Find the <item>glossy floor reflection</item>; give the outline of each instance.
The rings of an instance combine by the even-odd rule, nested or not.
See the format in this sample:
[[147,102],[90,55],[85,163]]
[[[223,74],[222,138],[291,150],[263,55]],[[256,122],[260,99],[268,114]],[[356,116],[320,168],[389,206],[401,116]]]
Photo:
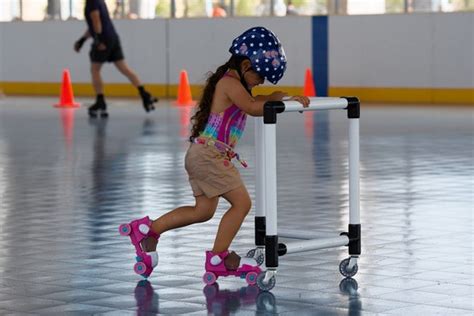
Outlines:
[[[358,273],[353,280],[343,279],[338,270],[339,261],[347,256],[345,249],[335,249],[284,256],[280,260],[276,286],[271,293],[262,293],[239,278],[219,278],[217,286],[207,287],[202,283],[204,250],[212,246],[218,223],[227,206],[223,201],[212,221],[163,234],[159,246],[160,266],[147,282],[133,273],[134,254],[128,240],[118,234],[118,225],[144,215],[157,217],[175,207],[194,202],[183,165],[190,110],[162,102],[155,112],[146,115],[137,100],[112,100],[109,120],[88,120],[85,109],[60,111],[51,106],[57,100],[49,98],[7,98],[0,101],[0,314],[74,314],[147,315],[151,314],[280,315],[471,315],[473,311],[473,177],[473,111],[469,108],[445,107],[363,107],[361,121],[361,216],[363,241]],[[348,222],[347,118],[342,111],[283,115],[277,127],[279,228],[307,231],[319,236],[334,236],[345,230]],[[251,166],[241,172],[252,196],[254,192],[253,122],[251,119],[238,150]],[[233,246],[238,253],[245,253],[253,246],[253,217],[252,213],[245,222]]]

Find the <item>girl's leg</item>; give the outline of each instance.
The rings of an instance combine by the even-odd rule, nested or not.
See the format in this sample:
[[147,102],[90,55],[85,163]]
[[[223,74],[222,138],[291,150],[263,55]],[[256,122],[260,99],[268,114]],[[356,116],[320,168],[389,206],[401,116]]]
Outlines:
[[214,245],[213,250],[214,253],[220,253],[227,250],[241,226],[244,219],[251,209],[251,200],[245,186],[240,187],[222,195],[231,205],[231,208],[225,213],[220,222]]
[[195,197],[196,201],[195,206],[186,206],[180,207],[163,215],[152,223],[152,229],[156,234],[161,234],[169,230],[185,226],[196,223],[203,222],[210,220],[215,213],[219,198],[220,197],[208,198],[204,195]]
[[[196,223],[208,221],[212,218],[216,210],[219,198],[220,197],[208,198],[204,195],[195,197],[196,201],[195,206],[185,206],[177,208],[163,215],[152,223],[151,228],[156,234],[161,234],[169,230],[185,226]],[[151,237],[147,237],[140,243],[145,252],[156,251],[157,240]]]

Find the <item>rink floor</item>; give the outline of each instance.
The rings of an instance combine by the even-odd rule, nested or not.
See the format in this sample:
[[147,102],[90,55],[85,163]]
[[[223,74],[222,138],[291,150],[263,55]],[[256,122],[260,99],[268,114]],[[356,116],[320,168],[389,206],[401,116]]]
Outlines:
[[[204,251],[212,247],[218,223],[229,204],[222,200],[213,220],[162,234],[158,248],[160,263],[147,282],[133,272],[134,252],[128,239],[117,234],[120,224],[145,215],[155,218],[176,207],[194,202],[183,164],[191,110],[163,100],[152,114],[145,114],[137,99],[110,99],[109,119],[89,120],[85,106],[77,110],[59,110],[52,107],[56,98],[0,98],[0,314],[105,314],[116,315],[173,314],[200,315],[213,314],[258,315],[472,315],[474,282],[473,271],[474,139],[473,108],[450,106],[362,106],[360,125],[360,173],[362,252],[358,263],[359,271],[352,280],[344,280],[338,270],[339,262],[348,256],[346,247],[281,256],[275,288],[270,292],[260,292],[240,278],[218,278],[218,287],[206,287],[202,280],[204,269]],[[282,114],[277,125],[278,228],[307,232],[322,237],[336,236],[347,229],[348,219],[347,119],[344,111]],[[250,193],[254,198],[254,120],[249,118],[247,128],[237,151],[249,162],[249,169],[239,169]],[[254,245],[253,208],[231,248],[244,255]]]

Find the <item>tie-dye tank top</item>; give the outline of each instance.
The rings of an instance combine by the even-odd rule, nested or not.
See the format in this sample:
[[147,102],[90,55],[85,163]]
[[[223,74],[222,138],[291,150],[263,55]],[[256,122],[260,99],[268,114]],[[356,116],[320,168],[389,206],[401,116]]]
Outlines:
[[200,137],[212,138],[224,143],[234,148],[241,136],[245,127],[247,114],[241,110],[234,104],[233,104],[224,111],[219,113],[210,113],[207,124],[204,129],[200,134]]

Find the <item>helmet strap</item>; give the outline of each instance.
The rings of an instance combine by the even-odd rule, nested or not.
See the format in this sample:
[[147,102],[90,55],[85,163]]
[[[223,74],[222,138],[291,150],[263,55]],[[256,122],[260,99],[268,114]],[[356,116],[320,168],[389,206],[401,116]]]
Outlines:
[[244,75],[249,71],[253,69],[250,67],[242,73],[239,68],[239,70],[237,70],[239,74],[240,78],[240,80],[245,89],[249,92],[250,95],[252,95],[251,90],[249,89],[244,77]]
[[243,86],[248,92],[251,96],[252,94],[252,93],[250,89],[248,87],[247,83],[245,81],[244,77],[245,73],[253,69],[250,67],[246,70],[243,72],[239,69],[240,67],[236,69],[231,67],[228,68],[231,70],[235,70],[239,76],[240,77],[240,81]]

